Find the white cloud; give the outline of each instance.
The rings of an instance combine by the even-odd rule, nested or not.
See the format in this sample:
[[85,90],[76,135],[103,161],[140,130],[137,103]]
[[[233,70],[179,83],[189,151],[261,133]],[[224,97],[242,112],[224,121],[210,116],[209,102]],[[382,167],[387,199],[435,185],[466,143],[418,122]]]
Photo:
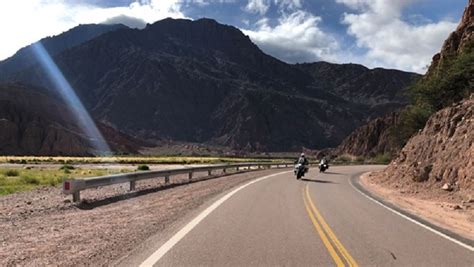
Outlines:
[[363,63],[370,67],[381,66],[389,68],[394,68],[421,73],[426,72],[426,67],[431,61],[432,56],[439,51],[443,42],[447,37],[456,27],[458,24],[450,21],[440,21],[435,23],[427,21],[414,25],[402,20],[402,14],[403,8],[420,0],[402,0],[398,1],[388,0],[336,0],[336,2],[344,4],[353,9],[357,13],[345,14],[343,19],[343,23],[348,25],[348,33],[356,38],[357,42],[357,46],[367,49],[367,53],[362,58]]
[[336,52],[339,48],[338,42],[329,34],[322,31],[318,26],[322,19],[304,11],[299,10],[288,15],[283,14],[276,26],[272,27],[268,18],[263,18],[256,23],[256,29],[252,30],[242,30],[265,52],[289,63],[316,61],[322,59],[332,61]]
[[268,10],[270,6],[270,0],[249,0],[248,4],[246,5],[245,10],[251,13],[259,13],[260,15],[264,15]]
[[251,13],[257,13],[261,15],[265,15],[269,9],[272,4],[278,7],[279,11],[283,12],[288,11],[296,11],[296,10],[301,8],[302,6],[302,0],[248,0],[248,2],[246,6],[245,5],[245,10]]
[[[72,4],[71,1],[61,0],[31,0],[27,1],[9,0],[2,2],[0,10],[0,35],[3,39],[0,43],[0,60],[4,59],[12,55],[20,48],[30,44],[44,37],[58,34],[71,28],[79,24],[94,23],[100,23],[113,18],[136,18],[151,23],[167,17],[180,18],[185,17],[181,10],[182,1],[178,0],[137,0],[128,6],[120,7],[102,7],[84,4]],[[116,19],[117,22],[126,22],[130,20],[125,19],[121,21]]]

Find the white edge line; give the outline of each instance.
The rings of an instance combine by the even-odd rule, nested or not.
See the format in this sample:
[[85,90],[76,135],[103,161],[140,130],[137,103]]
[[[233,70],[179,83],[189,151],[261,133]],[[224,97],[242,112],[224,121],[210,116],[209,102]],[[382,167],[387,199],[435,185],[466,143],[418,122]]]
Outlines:
[[403,214],[387,206],[381,202],[373,198],[360,190],[353,185],[352,181],[350,181],[351,186],[357,191],[365,197],[370,200],[388,210],[402,217],[407,220],[428,230],[435,234],[436,234],[465,248],[471,251],[474,251],[474,247],[471,246],[451,237],[418,221]]
[[141,262],[140,267],[147,267],[152,266],[155,264],[170,250],[195,227],[212,212],[216,209],[227,200],[239,191],[245,188],[250,185],[272,177],[286,173],[290,172],[292,171],[286,171],[262,177],[255,180],[249,182],[241,186],[230,192],[216,201],[210,206],[197,216],[179,231],[173,236],[156,251],[150,256],[142,263]]

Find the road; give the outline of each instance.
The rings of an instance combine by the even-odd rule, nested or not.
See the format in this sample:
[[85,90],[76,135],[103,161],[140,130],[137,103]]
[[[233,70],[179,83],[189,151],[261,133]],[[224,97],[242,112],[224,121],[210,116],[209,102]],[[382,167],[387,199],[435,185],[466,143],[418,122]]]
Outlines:
[[352,166],[348,167],[333,167],[322,175],[313,168],[303,180],[297,181],[291,172],[282,173],[253,183],[235,192],[192,226],[188,225],[166,243],[156,245],[160,250],[142,261],[142,265],[170,266],[340,266],[474,266],[474,252],[401,217],[370,200],[354,189],[350,182],[350,178],[364,172],[382,168],[375,166]]

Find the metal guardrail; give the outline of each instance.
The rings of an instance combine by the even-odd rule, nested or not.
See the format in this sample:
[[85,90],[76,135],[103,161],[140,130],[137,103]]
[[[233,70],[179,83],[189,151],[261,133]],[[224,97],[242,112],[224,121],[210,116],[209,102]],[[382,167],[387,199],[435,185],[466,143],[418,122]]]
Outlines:
[[105,176],[92,177],[76,179],[68,179],[63,182],[62,192],[65,194],[73,194],[73,202],[77,202],[80,201],[80,191],[94,188],[122,183],[130,183],[130,191],[135,190],[135,185],[137,181],[148,179],[163,178],[165,179],[165,184],[169,184],[171,176],[182,174],[188,174],[188,182],[192,181],[194,173],[207,172],[208,176],[212,176],[212,171],[221,170],[224,174],[229,169],[235,169],[237,172],[243,170],[249,171],[254,170],[276,168],[285,168],[294,163],[241,163],[237,164],[223,164],[207,166],[176,169],[155,171],[145,171],[130,173]]

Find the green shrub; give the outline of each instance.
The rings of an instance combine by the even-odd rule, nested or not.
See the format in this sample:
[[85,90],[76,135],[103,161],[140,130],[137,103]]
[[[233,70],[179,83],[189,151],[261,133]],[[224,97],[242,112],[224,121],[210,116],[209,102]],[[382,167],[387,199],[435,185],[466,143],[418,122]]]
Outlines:
[[385,153],[383,154],[379,154],[374,157],[371,161],[374,163],[379,164],[386,164],[390,163],[391,159],[392,159],[390,154],[389,153]]
[[60,168],[60,169],[65,171],[74,170],[75,168],[74,166],[67,164],[66,164],[61,167]]
[[142,171],[146,171],[150,169],[148,165],[139,165],[137,168],[137,170]]
[[48,182],[50,186],[54,186],[53,187],[58,185],[62,183],[65,178],[55,177],[51,177]]
[[26,175],[22,175],[21,178],[22,182],[26,184],[38,185],[40,184],[40,180],[38,178]]
[[390,132],[390,141],[400,148],[404,146],[410,137],[412,136],[425,126],[427,119],[434,113],[450,105],[468,97],[474,92],[474,42],[465,47],[464,51],[460,54],[444,60],[437,70],[420,79],[407,89],[407,93],[411,104],[401,112],[400,120],[398,124],[391,127]]
[[349,157],[345,156],[339,156],[335,158],[334,161],[335,162],[343,163],[347,163],[351,162],[351,159]]
[[357,163],[361,163],[365,162],[365,157],[361,156],[359,156],[355,158],[354,162]]
[[19,176],[19,171],[15,170],[9,170],[5,171],[5,176],[12,177],[13,177]]

